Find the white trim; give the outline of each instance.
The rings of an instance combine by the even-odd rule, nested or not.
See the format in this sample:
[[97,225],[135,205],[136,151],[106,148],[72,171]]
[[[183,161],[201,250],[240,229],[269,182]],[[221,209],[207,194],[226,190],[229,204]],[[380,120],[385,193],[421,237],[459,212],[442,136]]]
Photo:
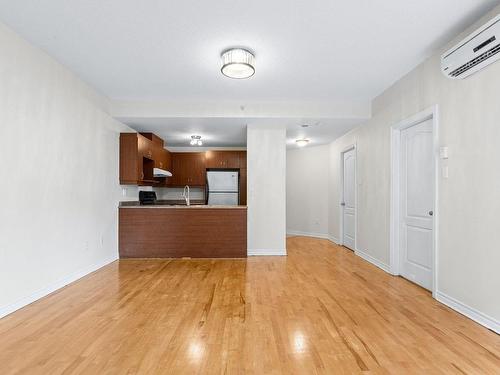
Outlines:
[[376,266],[384,271],[388,273],[390,273],[390,269],[389,265],[386,264],[377,259],[365,252],[358,249],[357,248],[354,252],[355,254],[363,259]]
[[291,230],[287,230],[287,236],[301,236],[317,238],[325,239],[329,239],[329,238],[328,234],[317,233],[311,232],[307,232]]
[[500,322],[497,320],[449,296],[437,290],[436,295],[436,299],[440,302],[446,305],[452,309],[471,319],[487,328],[492,330],[498,334],[500,334]]
[[9,305],[0,307],[0,318],[12,313],[56,291],[101,268],[117,260],[118,256],[115,256],[94,264],[63,278],[44,287],[29,296],[24,297]]
[[247,252],[247,256],[285,256],[287,255],[286,250],[287,249],[248,249]]
[[335,244],[339,245],[339,240],[335,237],[330,235],[327,237],[329,238],[327,239]]
[[433,232],[433,269],[432,294],[435,299],[435,294],[438,288],[438,247],[439,199],[439,115],[438,106],[434,105],[396,124],[391,127],[391,169],[390,214],[390,273],[394,275],[400,275],[399,265],[400,223],[400,151],[400,143],[401,131],[424,121],[432,119],[433,127],[433,140],[435,172],[434,181],[434,209]]
[[357,184],[358,178],[357,173],[357,143],[353,143],[345,147],[340,153],[340,186],[341,188],[339,205],[340,209],[340,222],[339,239],[336,243],[339,245],[343,245],[344,221],[344,206],[341,205],[344,200],[344,154],[349,151],[354,150],[355,156],[355,190],[354,194],[355,198],[355,223],[354,246],[355,249],[357,245],[357,227],[358,213]]

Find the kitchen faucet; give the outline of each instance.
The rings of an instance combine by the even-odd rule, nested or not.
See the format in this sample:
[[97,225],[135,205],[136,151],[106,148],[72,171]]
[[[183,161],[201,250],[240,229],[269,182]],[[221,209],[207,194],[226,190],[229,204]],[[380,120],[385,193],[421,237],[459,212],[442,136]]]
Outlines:
[[[190,206],[190,189],[188,185],[187,184],[184,188],[183,193],[183,198],[185,199],[187,207],[188,206]],[[186,193],[187,190],[187,195]]]

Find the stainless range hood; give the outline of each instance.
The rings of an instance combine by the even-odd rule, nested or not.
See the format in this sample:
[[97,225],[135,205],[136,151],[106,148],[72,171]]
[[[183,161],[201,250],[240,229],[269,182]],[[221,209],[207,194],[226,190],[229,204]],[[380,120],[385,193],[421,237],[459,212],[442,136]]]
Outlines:
[[172,173],[169,171],[158,168],[153,168],[153,175],[155,178],[158,177],[172,177]]

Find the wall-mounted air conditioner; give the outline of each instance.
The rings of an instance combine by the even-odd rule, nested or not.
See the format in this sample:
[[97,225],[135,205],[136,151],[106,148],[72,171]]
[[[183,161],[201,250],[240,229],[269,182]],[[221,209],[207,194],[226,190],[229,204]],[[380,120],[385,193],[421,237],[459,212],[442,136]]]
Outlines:
[[500,59],[500,14],[494,18],[442,55],[441,60],[441,67],[443,74],[452,79],[462,79],[480,70],[486,66]]

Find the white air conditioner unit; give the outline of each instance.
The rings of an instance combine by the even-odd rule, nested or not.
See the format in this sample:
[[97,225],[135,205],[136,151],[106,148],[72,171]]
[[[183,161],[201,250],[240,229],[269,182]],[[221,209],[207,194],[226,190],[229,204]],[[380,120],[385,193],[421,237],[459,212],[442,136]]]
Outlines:
[[494,18],[442,55],[441,60],[441,67],[443,74],[452,79],[462,79],[480,70],[486,66],[500,59],[500,14]]

